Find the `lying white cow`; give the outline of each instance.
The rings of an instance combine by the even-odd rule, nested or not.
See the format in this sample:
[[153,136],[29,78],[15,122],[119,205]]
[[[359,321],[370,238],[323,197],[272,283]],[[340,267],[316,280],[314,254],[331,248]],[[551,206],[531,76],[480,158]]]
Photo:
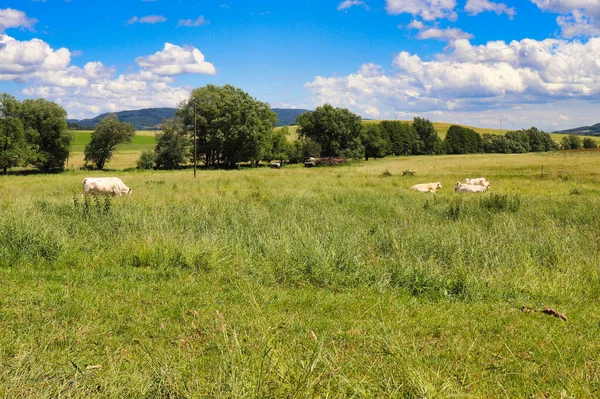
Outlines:
[[270,168],[279,169],[281,168],[281,163],[277,162],[273,162],[270,164]]
[[131,195],[132,189],[126,186],[122,181],[122,180],[116,177],[101,177],[97,178],[91,177],[83,179],[82,186],[84,195],[95,194],[113,195],[118,196],[127,195]]
[[472,193],[485,192],[487,191],[487,187],[479,185],[468,184],[464,184],[459,182],[457,182],[455,186],[455,192],[468,193]]
[[429,192],[431,192],[435,193],[437,189],[441,189],[442,187],[441,183],[440,182],[436,182],[434,183],[430,183],[418,184],[411,187],[409,188],[423,193]]

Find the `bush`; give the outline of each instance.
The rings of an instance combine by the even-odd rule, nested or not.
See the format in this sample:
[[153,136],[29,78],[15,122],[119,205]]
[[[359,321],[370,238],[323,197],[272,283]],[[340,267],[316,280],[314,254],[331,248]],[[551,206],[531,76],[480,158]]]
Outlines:
[[155,156],[153,151],[149,150],[145,151],[143,151],[139,158],[136,162],[137,169],[145,170],[152,169],[153,169],[155,160]]

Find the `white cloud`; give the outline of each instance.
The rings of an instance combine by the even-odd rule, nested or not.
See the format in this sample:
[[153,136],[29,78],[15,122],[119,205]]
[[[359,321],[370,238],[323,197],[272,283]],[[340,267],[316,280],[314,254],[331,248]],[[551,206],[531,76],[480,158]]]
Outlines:
[[9,8],[4,9],[0,9],[0,32],[4,32],[6,29],[13,28],[22,28],[26,29],[33,30],[33,26],[38,22],[37,20],[32,18],[28,18],[24,12]]
[[465,10],[471,15],[476,15],[483,12],[490,11],[494,12],[498,15],[504,13],[508,15],[511,20],[516,13],[515,7],[509,7],[503,3],[498,3],[492,2],[488,0],[468,0],[465,6]]
[[167,20],[164,16],[158,15],[150,15],[139,18],[136,16],[134,16],[127,21],[127,25],[130,25],[136,23],[141,23],[154,24],[164,22],[168,21]]
[[[499,41],[476,46],[463,39],[452,42],[446,53],[440,54],[432,61],[425,61],[415,54],[401,52],[393,60],[394,72],[371,74],[372,67],[364,64],[358,73],[340,77],[316,77],[304,86],[314,93],[314,106],[327,102],[335,106],[346,107],[363,115],[369,115],[369,107],[375,107],[383,118],[396,118],[400,112],[416,115],[432,115],[437,120],[478,123],[484,116],[488,118],[498,113],[503,113],[505,120],[515,124],[535,116],[526,126],[538,123],[540,127],[557,126],[568,121],[558,115],[570,116],[572,124],[574,118],[565,111],[557,110],[550,115],[543,112],[559,105],[574,114],[578,108],[590,112],[597,108],[597,99],[600,94],[600,38],[594,38],[584,42],[549,39],[538,41],[528,39],[507,43]],[[515,105],[522,108],[518,111],[514,110]],[[510,111],[520,116],[510,116]]]
[[460,29],[456,28],[448,28],[444,29],[436,28],[427,28],[419,32],[417,36],[418,39],[435,39],[444,41],[448,41],[462,39],[467,39],[474,38],[472,34],[465,32]]
[[561,28],[562,37],[571,38],[579,36],[586,37],[598,36],[600,33],[600,1],[596,0],[530,0],[535,4],[543,11],[561,14],[557,19],[557,23]]
[[386,9],[389,14],[396,15],[407,13],[415,16],[419,16],[423,19],[429,21],[439,19],[445,19],[456,20],[457,16],[456,12],[454,10],[456,6],[456,0],[386,0]]
[[367,4],[363,1],[359,0],[344,0],[338,5],[337,10],[339,11],[344,10],[350,8],[354,6],[361,6],[368,10],[370,10],[370,9]]
[[195,20],[188,19],[186,20],[179,20],[178,25],[178,26],[195,27],[206,25],[207,25],[211,22],[210,21],[205,19],[202,15]]
[[429,39],[434,39],[444,41],[451,41],[461,39],[468,39],[473,38],[472,34],[465,32],[458,28],[448,28],[442,29],[436,26],[427,26],[422,22],[418,20],[412,20],[407,26],[408,28],[420,30],[418,31],[417,38],[422,40]]
[[215,69],[212,63],[206,62],[201,52],[193,47],[180,47],[166,42],[163,50],[149,56],[136,58],[139,68],[117,76],[116,68],[106,66],[100,62],[88,62],[82,67],[71,65],[71,53],[67,48],[54,49],[47,43],[41,40],[19,41],[5,34],[0,34],[0,81],[11,81],[27,85],[20,92],[26,97],[43,97],[57,102],[66,108],[70,116],[75,118],[88,117],[101,112],[148,107],[176,106],[189,95],[189,89],[172,85],[175,76],[182,73],[215,74]]
[[165,43],[163,50],[149,56],[136,58],[136,63],[145,70],[149,71],[160,76],[171,76],[185,73],[206,74],[215,74],[216,70],[213,64],[205,61],[204,56],[199,50],[193,47],[182,47],[169,43]]

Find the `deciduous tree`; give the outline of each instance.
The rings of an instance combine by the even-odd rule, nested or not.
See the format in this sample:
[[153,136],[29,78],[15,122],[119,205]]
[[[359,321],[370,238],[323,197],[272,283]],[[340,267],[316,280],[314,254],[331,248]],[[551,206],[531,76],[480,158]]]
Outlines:
[[98,169],[103,169],[106,163],[111,159],[118,144],[130,142],[135,134],[135,129],[131,123],[124,122],[120,122],[118,118],[115,114],[110,114],[99,122],[91,136],[91,141],[86,146],[84,150],[84,160],[86,164],[92,163]]
[[3,92],[0,96],[0,167],[6,175],[8,169],[25,163],[27,157],[28,149],[25,139],[23,123],[19,116],[20,108],[20,102],[15,98]]
[[66,112],[62,107],[55,103],[44,99],[24,100],[20,112],[25,130],[26,138],[31,147],[31,156],[28,163],[45,172],[56,171],[62,171],[69,155],[74,134],[67,130]]

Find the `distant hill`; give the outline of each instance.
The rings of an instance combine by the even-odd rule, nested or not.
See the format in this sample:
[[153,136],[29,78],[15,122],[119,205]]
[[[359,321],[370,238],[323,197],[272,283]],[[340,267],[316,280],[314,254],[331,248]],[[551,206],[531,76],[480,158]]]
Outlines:
[[[159,125],[163,120],[173,118],[176,112],[176,108],[148,108],[144,109],[115,112],[121,122],[131,122],[136,130],[146,130],[159,129]],[[309,111],[305,109],[297,109],[273,108],[272,110],[278,115],[278,122],[277,126],[285,126],[290,125],[295,122],[297,116],[302,113]],[[104,113],[93,118],[80,120],[72,119],[67,120],[70,129],[75,129],[88,130],[95,129],[98,122],[110,113]]]
[[307,112],[311,112],[310,110],[304,109],[298,109],[276,108],[271,109],[277,114],[278,118],[278,122],[277,126],[287,126],[291,125],[296,122],[296,117],[301,114]]
[[577,128],[570,129],[559,131],[554,132],[552,133],[561,134],[570,134],[583,135],[600,136],[600,123],[598,123],[592,126],[585,126]]

